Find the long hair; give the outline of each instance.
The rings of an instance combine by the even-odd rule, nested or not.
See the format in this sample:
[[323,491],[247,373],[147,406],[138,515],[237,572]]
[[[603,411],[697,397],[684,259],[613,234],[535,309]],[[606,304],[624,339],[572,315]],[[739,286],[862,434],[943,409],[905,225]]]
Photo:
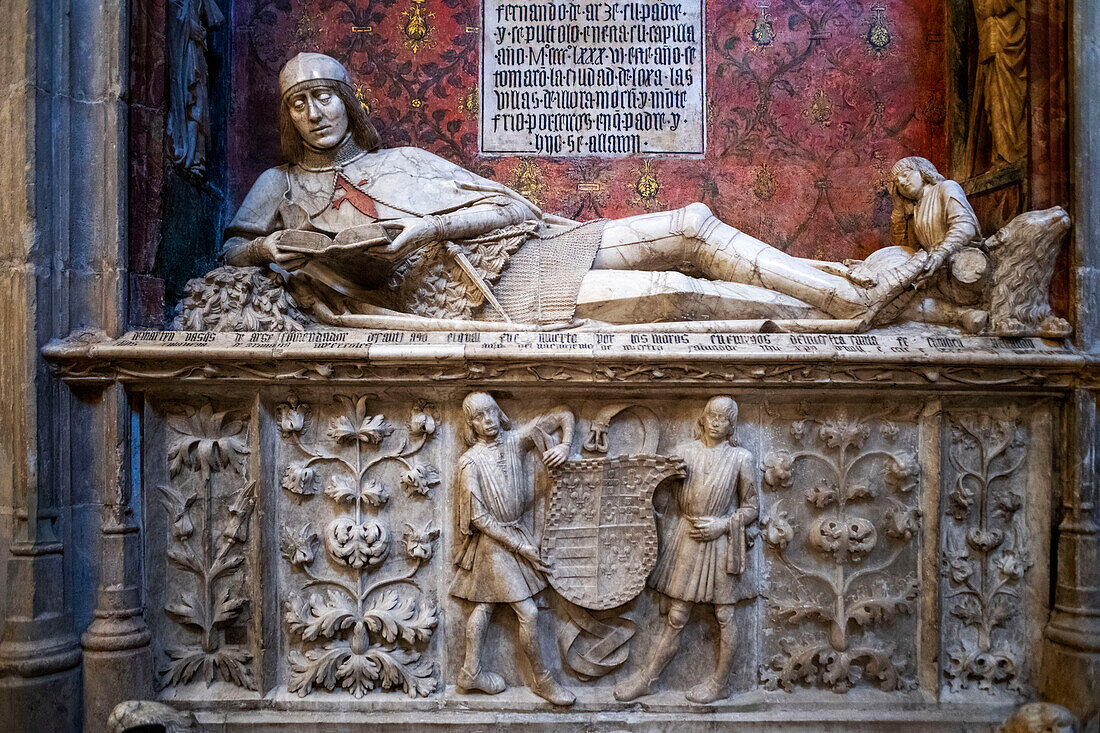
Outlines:
[[891,171],[891,177],[887,187],[896,209],[900,207],[911,213],[915,202],[905,197],[898,191],[895,176],[902,171],[911,170],[917,171],[926,185],[935,185],[946,180],[944,176],[938,172],[933,163],[927,159],[919,156],[910,156],[898,160],[894,165]]
[[477,392],[467,395],[462,404],[464,418],[463,437],[467,445],[472,446],[476,444],[478,439],[472,423],[475,412],[486,409],[491,409],[496,411],[501,428],[507,430],[512,429],[513,423],[501,409],[492,396],[482,392]]
[[[295,90],[320,86],[331,87],[344,104],[349,122],[349,129],[356,144],[362,149],[368,151],[376,150],[381,142],[380,135],[368,118],[364,109],[348,84],[335,80],[311,80],[294,87]],[[304,143],[291,118],[287,102],[284,98],[279,104],[279,123],[281,150],[284,161],[295,164],[301,160],[304,150]]]
[[735,434],[735,429],[738,413],[738,405],[732,398],[724,396],[718,396],[710,399],[697,420],[694,430],[694,436],[696,440],[701,440],[705,434],[705,418],[707,410],[712,408],[724,410],[730,423],[730,428],[728,438],[729,445],[736,445]]

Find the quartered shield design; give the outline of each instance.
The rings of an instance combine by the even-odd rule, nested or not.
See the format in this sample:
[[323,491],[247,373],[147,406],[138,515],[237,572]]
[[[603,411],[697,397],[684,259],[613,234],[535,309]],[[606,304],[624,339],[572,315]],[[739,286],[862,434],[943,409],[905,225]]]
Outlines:
[[655,489],[665,479],[686,474],[681,459],[652,455],[624,455],[614,457],[571,460],[550,471],[551,483],[550,500],[543,540],[543,556],[554,571],[548,581],[562,596],[576,605],[592,610],[610,609],[626,603],[638,595],[655,563],[657,554],[657,535],[652,500]]

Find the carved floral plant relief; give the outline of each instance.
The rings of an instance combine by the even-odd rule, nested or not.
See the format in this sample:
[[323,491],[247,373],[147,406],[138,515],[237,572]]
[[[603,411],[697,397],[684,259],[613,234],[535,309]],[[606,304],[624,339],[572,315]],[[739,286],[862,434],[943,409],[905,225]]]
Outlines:
[[[292,590],[283,605],[285,628],[293,642],[288,662],[288,690],[304,697],[319,688],[330,691],[340,688],[358,697],[374,689],[403,691],[412,697],[427,696],[437,688],[436,667],[424,654],[439,621],[437,605],[419,582],[418,571],[431,562],[439,532],[429,521],[419,527],[400,520],[407,513],[394,507],[411,502],[430,503],[432,488],[440,482],[435,469],[418,456],[436,430],[431,404],[417,404],[406,426],[394,426],[385,414],[373,412],[370,396],[338,394],[329,405],[306,404],[293,395],[275,408],[277,426],[287,451],[280,485],[291,501],[304,505],[327,502],[326,508],[309,514],[333,518],[315,529],[312,522],[283,526],[280,549]],[[387,482],[378,469],[389,463],[401,472],[400,486]]]
[[791,690],[798,684],[820,686],[842,694],[861,682],[888,691],[914,688],[915,659],[912,618],[920,592],[915,569],[916,546],[920,536],[920,472],[914,447],[914,427],[903,415],[869,414],[841,408],[816,417],[803,412],[793,421],[778,420],[777,426],[787,425],[784,438],[763,459],[765,498],[763,536],[768,547],[771,586],[770,610],[775,626],[768,645],[774,655],[759,671],[766,688]]
[[248,415],[233,410],[215,411],[209,400],[197,407],[185,404],[174,405],[166,420],[171,434],[167,452],[169,484],[158,487],[163,507],[170,523],[170,537],[166,560],[180,573],[163,611],[188,632],[194,643],[165,649],[166,661],[160,670],[164,687],[220,680],[254,691],[253,653],[248,645],[229,643],[226,630],[240,627],[249,609],[246,581],[246,548],[251,532],[256,483],[248,477]]

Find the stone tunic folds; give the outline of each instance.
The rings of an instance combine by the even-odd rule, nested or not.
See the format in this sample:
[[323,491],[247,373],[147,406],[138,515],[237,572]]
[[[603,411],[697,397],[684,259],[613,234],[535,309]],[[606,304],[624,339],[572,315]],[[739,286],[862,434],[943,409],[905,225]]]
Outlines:
[[513,552],[520,545],[538,546],[530,531],[531,513],[534,502],[534,487],[524,468],[524,453],[533,446],[529,433],[537,427],[517,431],[503,431],[496,442],[475,444],[459,460],[459,483],[455,498],[462,541],[455,558],[456,571],[451,590],[453,596],[475,602],[515,602],[529,598],[546,587],[546,578],[527,561]]
[[[730,557],[739,555],[737,547],[732,554],[729,542],[743,543],[743,525],[757,516],[758,500],[752,483],[741,478],[743,467],[747,469],[751,456],[747,450],[723,442],[712,449],[697,440],[676,447],[671,454],[686,461],[688,478],[673,491],[678,510],[669,518],[669,526],[654,569],[649,578],[649,586],[672,598],[686,601],[729,604],[758,595],[751,576],[740,568],[730,566]],[[718,517],[727,522],[730,530],[713,540],[702,542],[691,538],[692,518]],[[740,518],[734,514],[741,508],[751,509],[751,517]]]
[[946,180],[935,184],[927,184],[920,201],[909,210],[895,209],[892,219],[892,239],[894,244],[932,251],[942,247],[952,254],[980,239],[980,228],[977,218],[960,185],[956,181]]

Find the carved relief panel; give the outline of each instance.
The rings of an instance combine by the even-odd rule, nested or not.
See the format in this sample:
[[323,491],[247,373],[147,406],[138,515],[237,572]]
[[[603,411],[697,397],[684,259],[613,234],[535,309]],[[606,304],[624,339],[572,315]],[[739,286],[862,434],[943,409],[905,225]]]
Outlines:
[[278,487],[277,504],[279,613],[285,653],[278,665],[288,691],[302,697],[327,691],[343,691],[359,697],[373,690],[404,692],[411,697],[429,696],[439,684],[436,646],[432,642],[440,617],[431,568],[438,550],[440,531],[433,508],[441,489],[434,444],[439,419],[436,406],[424,402],[385,402],[373,394],[340,393],[309,400],[290,393],[274,407],[274,477]]
[[997,409],[955,410],[946,415],[944,434],[943,505],[941,562],[942,632],[941,678],[949,696],[977,689],[993,694],[1024,694],[1035,682],[1033,665],[1040,622],[1032,613],[1044,613],[1046,587],[1046,537],[1049,513],[1051,464],[1048,417],[1044,412],[1009,406]]
[[769,597],[761,680],[765,688],[791,690],[802,684],[843,693],[856,686],[872,686],[888,692],[915,689],[917,668],[918,561],[922,518],[918,500],[921,492],[916,415],[914,408],[869,409],[842,404],[769,410],[768,448],[763,460],[763,524]]
[[250,406],[236,401],[226,404],[211,399],[187,397],[158,403],[147,410],[148,444],[157,447],[146,459],[148,538],[155,549],[148,572],[150,591],[149,622],[158,643],[155,660],[160,687],[173,694],[186,688],[201,689],[215,685],[249,691],[257,690],[258,643],[253,585],[256,572],[254,511],[257,495],[254,454],[255,423]]
[[149,607],[163,697],[179,699],[275,699],[312,705],[365,698],[399,710],[414,697],[493,710],[594,699],[599,704],[735,704],[743,692],[871,689],[894,700],[1001,698],[1027,693],[1033,683],[1045,602],[1051,480],[1051,413],[1034,405],[992,410],[946,400],[771,402],[756,394],[691,393],[679,398],[606,399],[568,392],[435,390],[430,402],[410,390],[269,389],[251,403],[217,393],[149,400],[143,440]]

